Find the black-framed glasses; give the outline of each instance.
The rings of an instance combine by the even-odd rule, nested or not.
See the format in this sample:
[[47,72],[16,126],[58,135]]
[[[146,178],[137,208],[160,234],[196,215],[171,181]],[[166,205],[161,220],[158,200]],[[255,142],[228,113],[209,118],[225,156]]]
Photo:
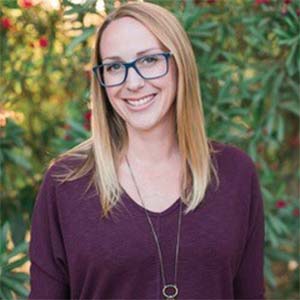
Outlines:
[[93,67],[93,71],[97,79],[101,86],[106,87],[112,87],[117,86],[123,84],[126,80],[128,73],[128,69],[133,68],[143,79],[147,80],[156,79],[166,75],[169,69],[169,59],[172,55],[171,52],[163,52],[161,53],[151,54],[140,57],[128,63],[117,61],[101,64]]

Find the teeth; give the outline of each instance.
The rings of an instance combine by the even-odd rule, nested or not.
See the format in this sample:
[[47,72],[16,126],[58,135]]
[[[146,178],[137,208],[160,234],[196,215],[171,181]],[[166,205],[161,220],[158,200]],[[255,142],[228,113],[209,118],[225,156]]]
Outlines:
[[154,95],[151,95],[146,97],[139,99],[141,100],[129,101],[131,100],[126,100],[130,105],[135,106],[139,106],[149,102],[153,99]]

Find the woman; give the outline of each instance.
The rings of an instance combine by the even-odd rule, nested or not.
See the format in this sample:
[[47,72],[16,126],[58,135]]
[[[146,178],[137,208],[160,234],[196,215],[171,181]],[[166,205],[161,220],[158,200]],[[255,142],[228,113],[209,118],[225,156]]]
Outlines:
[[93,62],[94,77],[92,81],[92,138],[58,158],[47,172],[37,198],[32,221],[30,250],[31,268],[31,288],[30,299],[52,298],[99,299],[264,299],[263,270],[263,254],[264,232],[263,204],[254,164],[248,156],[237,148],[208,140],[204,128],[204,121],[195,59],[188,37],[175,17],[163,8],[149,3],[131,3],[122,6],[108,16],[97,33]]

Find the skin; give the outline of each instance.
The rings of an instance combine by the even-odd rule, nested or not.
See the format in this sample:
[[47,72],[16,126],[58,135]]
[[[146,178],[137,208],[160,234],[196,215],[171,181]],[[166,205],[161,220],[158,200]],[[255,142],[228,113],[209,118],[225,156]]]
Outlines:
[[[106,88],[106,90],[110,103],[120,116],[125,120],[129,137],[129,143],[127,156],[130,162],[137,172],[150,168],[154,173],[158,173],[172,164],[178,161],[179,155],[175,132],[175,103],[177,84],[177,74],[174,58],[169,58],[169,72],[163,77],[152,80],[145,80],[139,76],[133,68],[130,68],[126,82],[119,86],[115,87]],[[122,61],[129,62],[143,55],[159,53],[167,50],[161,44],[158,40],[144,25],[132,18],[128,17],[124,17],[110,23],[103,33],[100,45],[100,51],[103,62],[117,61],[108,57],[118,56]],[[129,109],[127,104],[124,99],[138,99],[151,94],[157,94],[155,102],[145,110],[137,112]],[[142,51],[146,51],[141,54],[137,54]]]

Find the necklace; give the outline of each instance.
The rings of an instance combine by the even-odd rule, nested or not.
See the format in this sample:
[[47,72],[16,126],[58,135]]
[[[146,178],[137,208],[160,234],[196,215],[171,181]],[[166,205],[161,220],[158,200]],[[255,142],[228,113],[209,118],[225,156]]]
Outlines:
[[149,224],[157,247],[160,264],[161,273],[163,284],[163,286],[162,293],[165,298],[166,299],[175,300],[175,298],[178,294],[179,290],[178,291],[177,280],[177,273],[178,259],[180,239],[180,234],[182,214],[182,201],[180,201],[180,206],[178,220],[178,225],[177,236],[176,249],[174,279],[174,283],[172,284],[167,284],[166,282],[164,268],[163,263],[163,259],[158,237],[155,231],[154,226],[149,215],[147,210],[146,210],[144,202],[138,187],[129,162],[127,156],[125,156],[127,164],[129,168],[131,175],[133,181],[138,194],[141,201],[143,205],[146,216]]

